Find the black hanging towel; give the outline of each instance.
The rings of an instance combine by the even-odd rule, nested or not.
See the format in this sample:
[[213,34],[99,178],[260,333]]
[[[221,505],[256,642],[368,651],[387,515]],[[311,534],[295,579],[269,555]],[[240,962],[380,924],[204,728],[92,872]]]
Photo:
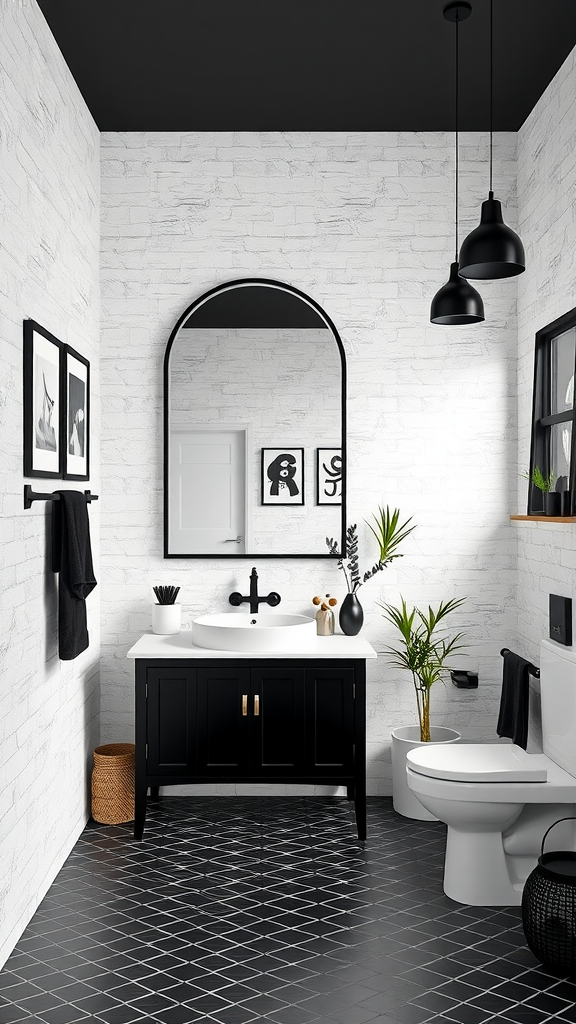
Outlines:
[[57,491],[61,499],[53,503],[53,543],[52,566],[54,572],[59,572],[59,656],[61,660],[72,660],[89,647],[85,598],[97,584],[93,569],[86,496],[79,491]]
[[529,708],[529,685],[530,663],[518,655],[510,651],[506,651],[503,655],[503,680],[499,715],[497,727],[497,735],[512,738],[513,742],[525,749],[527,745]]

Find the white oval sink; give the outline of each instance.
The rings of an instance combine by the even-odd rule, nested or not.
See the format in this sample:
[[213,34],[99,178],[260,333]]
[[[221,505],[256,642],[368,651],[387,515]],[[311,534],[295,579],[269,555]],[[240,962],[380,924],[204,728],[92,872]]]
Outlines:
[[314,619],[304,615],[276,613],[262,613],[229,612],[203,615],[192,622],[192,641],[194,645],[213,650],[240,651],[261,651],[297,653],[298,650],[307,651],[314,649],[316,645],[316,624]]

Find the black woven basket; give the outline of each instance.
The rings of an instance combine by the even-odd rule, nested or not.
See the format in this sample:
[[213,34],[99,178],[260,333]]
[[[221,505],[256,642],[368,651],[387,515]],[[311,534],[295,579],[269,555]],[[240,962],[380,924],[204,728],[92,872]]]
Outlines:
[[529,948],[541,962],[555,973],[571,976],[576,975],[576,853],[571,851],[557,851],[544,853],[544,843],[551,829],[564,820],[576,820],[573,816],[560,819],[547,830],[543,838],[541,852],[537,865],[528,878],[524,886],[522,902],[522,919],[524,931]]

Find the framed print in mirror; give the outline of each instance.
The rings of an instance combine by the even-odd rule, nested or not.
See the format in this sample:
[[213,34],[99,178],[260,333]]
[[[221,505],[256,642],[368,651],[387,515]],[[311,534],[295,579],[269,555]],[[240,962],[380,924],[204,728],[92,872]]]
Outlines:
[[261,471],[261,504],[286,506],[297,505],[304,505],[304,448],[262,448]]
[[61,385],[62,345],[58,339],[30,318],[24,321],[23,374],[24,396],[24,476],[61,478],[62,473],[61,418]]
[[317,505],[342,505],[342,485],[343,471],[342,450],[338,448],[317,448],[317,461],[316,465],[317,473],[316,489],[317,499]]
[[63,359],[63,392],[65,413],[62,418],[63,428],[62,446],[63,452],[63,475],[64,479],[88,480],[89,476],[89,451],[90,433],[89,402],[90,367],[87,360],[69,346],[64,346]]

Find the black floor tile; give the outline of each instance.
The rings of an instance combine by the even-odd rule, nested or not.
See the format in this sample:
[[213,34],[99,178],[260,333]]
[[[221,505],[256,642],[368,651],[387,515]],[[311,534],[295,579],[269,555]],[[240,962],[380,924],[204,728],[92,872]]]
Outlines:
[[369,841],[357,841],[351,803],[333,798],[164,798],[149,805],[144,843],[133,841],[131,826],[88,825],[0,975],[0,1023],[73,1024],[84,1019],[99,1024],[196,1024],[248,1024],[263,1019],[270,1024],[478,1024],[488,1020],[511,1024],[541,1024],[551,1016],[559,1024],[574,1024],[575,985],[545,972],[525,945],[519,908],[469,908],[452,902],[441,892],[445,826],[399,818],[388,799],[371,799],[368,808]]

